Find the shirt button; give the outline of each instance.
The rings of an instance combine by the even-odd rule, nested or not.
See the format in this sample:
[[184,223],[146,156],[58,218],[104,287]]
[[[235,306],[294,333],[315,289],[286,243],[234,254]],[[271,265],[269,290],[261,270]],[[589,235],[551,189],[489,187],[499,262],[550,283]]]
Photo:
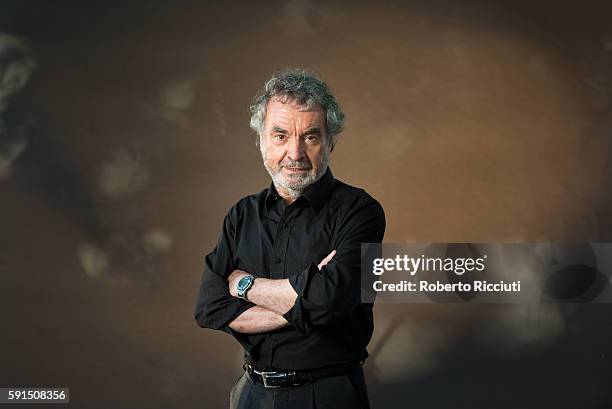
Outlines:
[[276,258],[275,261],[275,263],[279,264],[279,262],[280,264],[282,260],[281,259],[281,258]]

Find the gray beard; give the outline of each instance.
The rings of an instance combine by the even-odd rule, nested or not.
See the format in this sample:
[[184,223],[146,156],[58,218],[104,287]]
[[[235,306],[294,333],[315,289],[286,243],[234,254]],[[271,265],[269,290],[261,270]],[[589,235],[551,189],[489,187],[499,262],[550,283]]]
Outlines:
[[329,150],[326,150],[323,154],[321,160],[321,165],[318,174],[314,175],[309,174],[303,177],[300,177],[300,181],[299,186],[291,185],[287,183],[285,178],[281,174],[282,170],[275,174],[270,170],[266,164],[266,158],[263,146],[261,150],[264,166],[270,175],[276,190],[285,192],[294,200],[301,196],[306,188],[316,182],[326,173],[329,162]]
[[288,186],[285,182],[284,178],[279,174],[274,175],[268,170],[277,191],[281,190],[286,193],[294,200],[301,196],[306,188],[319,180],[325,173],[328,167],[327,163],[322,163],[321,171],[317,175],[313,176],[309,175],[306,177],[302,178],[301,186],[297,187]]

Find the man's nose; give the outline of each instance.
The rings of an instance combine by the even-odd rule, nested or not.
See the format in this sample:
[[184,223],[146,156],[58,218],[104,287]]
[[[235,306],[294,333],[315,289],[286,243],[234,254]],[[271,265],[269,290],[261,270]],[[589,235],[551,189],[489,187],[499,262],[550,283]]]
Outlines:
[[299,161],[303,159],[304,155],[304,151],[302,143],[301,138],[292,138],[287,148],[287,154],[289,158],[295,161]]

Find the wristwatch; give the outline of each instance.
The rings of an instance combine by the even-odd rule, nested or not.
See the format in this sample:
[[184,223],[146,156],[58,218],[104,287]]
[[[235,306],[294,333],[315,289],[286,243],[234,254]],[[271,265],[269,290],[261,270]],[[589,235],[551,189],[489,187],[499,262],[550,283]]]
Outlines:
[[251,288],[254,282],[255,278],[253,275],[246,275],[239,280],[237,284],[237,293],[238,297],[247,300],[246,295],[247,295],[247,291]]

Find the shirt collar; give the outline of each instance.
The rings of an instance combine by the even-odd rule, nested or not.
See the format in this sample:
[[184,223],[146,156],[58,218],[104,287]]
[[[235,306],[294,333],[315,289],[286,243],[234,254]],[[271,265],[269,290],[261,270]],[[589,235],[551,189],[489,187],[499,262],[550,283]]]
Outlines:
[[[316,216],[322,208],[331,195],[335,183],[335,179],[329,167],[328,167],[325,174],[316,182],[306,188],[301,197],[302,197],[308,201]],[[266,209],[269,211],[271,207],[278,199],[282,199],[275,188],[272,182],[267,192],[265,200]]]

